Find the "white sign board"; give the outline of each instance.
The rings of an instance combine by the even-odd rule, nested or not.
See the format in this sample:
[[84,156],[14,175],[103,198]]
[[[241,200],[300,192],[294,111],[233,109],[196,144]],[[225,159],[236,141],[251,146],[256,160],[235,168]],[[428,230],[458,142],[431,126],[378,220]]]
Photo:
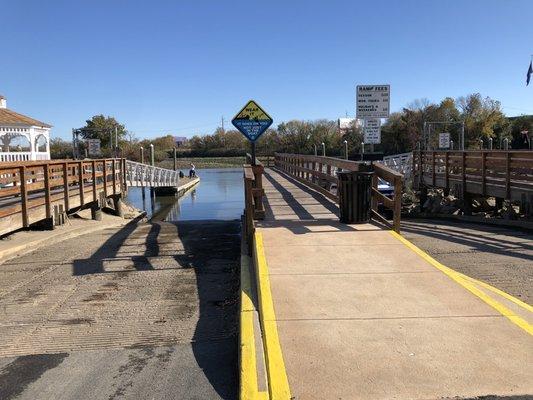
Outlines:
[[101,155],[101,143],[100,139],[86,139],[86,142],[88,150],[88,155],[91,156],[97,156]]
[[339,118],[338,121],[338,125],[340,130],[347,130],[353,128],[355,125],[356,127],[356,120],[353,118]]
[[364,127],[364,144],[381,144],[381,121],[378,117],[377,119],[366,119]]
[[358,85],[356,89],[356,116],[358,119],[377,118],[388,118],[390,113],[390,85]]
[[450,133],[444,132],[446,133],[440,133],[439,136],[439,148],[443,149],[447,149],[450,148]]

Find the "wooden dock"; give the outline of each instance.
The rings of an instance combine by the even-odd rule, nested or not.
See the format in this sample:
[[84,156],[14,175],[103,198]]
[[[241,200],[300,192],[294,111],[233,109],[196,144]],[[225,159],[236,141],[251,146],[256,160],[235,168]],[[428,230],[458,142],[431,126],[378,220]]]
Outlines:
[[[496,289],[458,273],[439,263],[395,232],[376,222],[353,225],[338,222],[338,207],[334,198],[325,195],[313,185],[305,184],[307,167],[299,165],[292,175],[281,169],[266,169],[262,178],[263,191],[264,219],[255,221],[252,241],[262,334],[270,399],[369,399],[402,398],[417,399],[462,397],[469,398],[490,394],[503,396],[533,393],[533,375],[528,367],[533,356],[531,307]],[[254,208],[250,199],[247,209]]]

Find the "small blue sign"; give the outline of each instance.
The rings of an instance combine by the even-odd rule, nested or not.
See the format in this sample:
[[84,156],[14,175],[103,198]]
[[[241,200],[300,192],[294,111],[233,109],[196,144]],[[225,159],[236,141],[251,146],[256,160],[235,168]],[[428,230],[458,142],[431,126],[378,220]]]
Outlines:
[[254,142],[264,133],[273,122],[273,120],[254,100],[250,100],[237,115],[233,118],[232,123],[249,141]]

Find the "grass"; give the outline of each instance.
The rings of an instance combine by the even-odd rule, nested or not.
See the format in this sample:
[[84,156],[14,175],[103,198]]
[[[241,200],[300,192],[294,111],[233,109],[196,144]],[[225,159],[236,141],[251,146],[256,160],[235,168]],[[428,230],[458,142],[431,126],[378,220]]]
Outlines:
[[[241,167],[245,162],[245,157],[196,157],[192,158],[177,158],[177,169],[189,169],[192,162],[196,168],[232,168]],[[166,159],[158,164],[160,167],[172,169],[173,167],[173,159]]]
[[[246,162],[245,157],[186,157],[184,158],[178,157],[177,162],[177,169],[187,170],[190,168],[190,164],[193,163],[196,168],[238,168],[243,166]],[[173,168],[173,159],[167,159],[157,164],[159,167],[171,169]],[[258,157],[258,159],[264,162],[266,157]]]

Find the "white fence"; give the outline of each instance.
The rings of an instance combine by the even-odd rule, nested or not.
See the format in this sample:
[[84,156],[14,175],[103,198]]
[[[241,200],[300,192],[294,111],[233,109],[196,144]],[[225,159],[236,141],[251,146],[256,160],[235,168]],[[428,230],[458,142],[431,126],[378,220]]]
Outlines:
[[28,152],[0,152],[0,162],[5,162],[28,161],[35,161],[48,160],[51,158],[47,152],[40,152],[36,153]]
[[128,186],[149,187],[179,187],[179,172],[173,170],[156,167],[132,161],[127,160],[125,161],[126,167],[126,181]]
[[383,164],[392,169],[404,175],[405,180],[412,180],[412,174],[413,156],[412,151],[408,153],[396,154],[397,155],[387,156],[383,158]]

